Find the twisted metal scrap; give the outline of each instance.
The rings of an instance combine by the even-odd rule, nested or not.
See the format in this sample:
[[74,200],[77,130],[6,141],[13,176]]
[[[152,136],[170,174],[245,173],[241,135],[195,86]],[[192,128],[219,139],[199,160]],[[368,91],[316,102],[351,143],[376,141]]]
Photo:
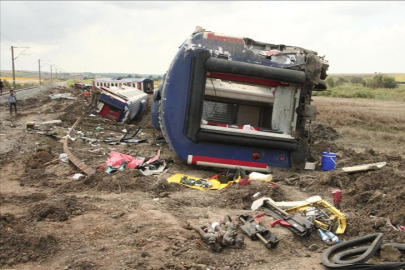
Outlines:
[[70,151],[68,147],[68,144],[69,138],[71,134],[74,129],[80,122],[84,114],[78,118],[71,128],[63,143],[63,147],[64,153],[66,153],[69,160],[78,168],[89,176],[95,173],[97,171],[96,170],[90,167],[80,160],[73,155]]

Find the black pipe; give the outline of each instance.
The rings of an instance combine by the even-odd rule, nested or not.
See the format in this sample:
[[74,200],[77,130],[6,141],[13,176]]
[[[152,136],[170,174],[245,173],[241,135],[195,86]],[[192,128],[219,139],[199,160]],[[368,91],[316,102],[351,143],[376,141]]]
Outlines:
[[[370,264],[365,263],[381,248],[383,241],[383,233],[375,233],[341,243],[328,248],[322,253],[322,264],[328,269],[340,269],[344,270],[355,269],[386,270],[403,269],[405,266],[405,262],[390,262],[378,265]],[[368,242],[372,242],[370,245],[347,251],[347,248],[359,246]],[[404,244],[390,244],[403,251],[404,251]],[[343,260],[354,255],[360,255],[353,259]],[[335,254],[332,263],[329,259],[332,254]]]
[[215,58],[210,58],[205,62],[205,66],[208,71],[215,72],[235,74],[254,77],[274,80],[284,82],[292,83],[297,84],[301,84],[305,83],[306,79],[305,73],[301,71],[291,70],[280,68],[270,67],[256,64],[252,64],[235,61],[221,59]]

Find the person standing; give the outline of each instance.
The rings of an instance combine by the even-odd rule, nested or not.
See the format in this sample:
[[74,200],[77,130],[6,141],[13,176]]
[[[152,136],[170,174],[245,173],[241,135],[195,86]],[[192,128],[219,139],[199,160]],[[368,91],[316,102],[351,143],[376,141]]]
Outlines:
[[1,79],[0,80],[0,104],[1,102],[1,97],[4,85]]
[[0,80],[0,96],[2,93],[4,85],[1,79]]
[[12,116],[12,109],[13,105],[15,109],[15,113],[17,116],[17,97],[15,92],[13,91],[15,90],[10,90],[9,101],[10,109],[10,113]]

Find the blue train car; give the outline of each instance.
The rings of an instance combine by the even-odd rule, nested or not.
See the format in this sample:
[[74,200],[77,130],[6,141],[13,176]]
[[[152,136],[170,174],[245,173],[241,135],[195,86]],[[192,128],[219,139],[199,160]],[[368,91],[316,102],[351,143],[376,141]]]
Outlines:
[[225,168],[241,167],[249,171],[271,171],[272,167],[297,168],[304,168],[309,152],[309,134],[311,121],[315,120],[316,108],[310,104],[312,91],[326,89],[325,79],[329,63],[313,51],[294,46],[280,45],[258,42],[248,38],[235,37],[206,31],[200,28],[195,31],[181,46],[170,66],[161,85],[153,92],[152,121],[156,129],[160,130],[173,151],[185,162],[189,164]]

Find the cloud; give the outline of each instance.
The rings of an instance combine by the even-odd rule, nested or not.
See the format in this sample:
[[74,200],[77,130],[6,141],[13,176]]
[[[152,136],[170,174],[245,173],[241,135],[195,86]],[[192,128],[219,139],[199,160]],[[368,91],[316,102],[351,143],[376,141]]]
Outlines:
[[[405,20],[402,13],[405,3],[399,2],[214,2],[120,2],[113,1],[103,2],[15,2],[1,1],[1,32],[18,42],[31,47],[31,57],[22,57],[18,59],[17,68],[36,70],[35,58],[50,59],[62,68],[71,71],[154,73],[164,73],[184,40],[193,32],[195,26],[199,25],[209,30],[236,36],[249,37],[259,41],[294,45],[315,50],[330,59],[330,72],[403,72],[402,64],[405,60],[403,55],[399,53],[392,57],[383,56],[388,52],[405,47]],[[7,49],[11,42],[2,37],[1,69],[10,69],[10,55]]]

